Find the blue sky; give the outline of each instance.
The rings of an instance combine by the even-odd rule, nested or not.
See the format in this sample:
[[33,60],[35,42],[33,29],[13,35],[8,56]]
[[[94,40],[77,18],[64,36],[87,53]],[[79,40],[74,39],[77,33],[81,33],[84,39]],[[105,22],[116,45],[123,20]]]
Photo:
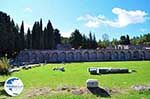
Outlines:
[[97,40],[102,39],[102,35],[106,33],[107,34],[109,35],[109,39],[115,38],[119,38],[121,36],[119,35],[124,35],[128,34],[132,37],[134,36],[138,36],[142,34],[150,32],[150,0],[0,0],[0,11],[6,12],[8,14],[14,19],[14,21],[20,25],[22,20],[24,20],[25,28],[26,30],[28,26],[29,27],[32,28],[33,23],[41,18],[43,19],[43,24],[46,25],[47,21],[50,19],[52,23],[54,28],[58,28],[60,31],[62,36],[69,37],[72,31],[76,30],[74,29],[79,29],[81,33],[88,35],[90,31],[96,35]]

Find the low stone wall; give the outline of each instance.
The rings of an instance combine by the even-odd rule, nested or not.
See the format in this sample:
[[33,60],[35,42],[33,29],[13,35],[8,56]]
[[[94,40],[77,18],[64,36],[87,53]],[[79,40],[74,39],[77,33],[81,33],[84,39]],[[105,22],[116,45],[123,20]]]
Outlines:
[[88,61],[119,61],[136,60],[149,60],[150,58],[150,50],[69,50],[65,51],[61,50],[23,50],[25,51],[21,51],[14,60],[16,62],[23,63],[40,63],[61,62],[76,62],[81,61],[79,62]]

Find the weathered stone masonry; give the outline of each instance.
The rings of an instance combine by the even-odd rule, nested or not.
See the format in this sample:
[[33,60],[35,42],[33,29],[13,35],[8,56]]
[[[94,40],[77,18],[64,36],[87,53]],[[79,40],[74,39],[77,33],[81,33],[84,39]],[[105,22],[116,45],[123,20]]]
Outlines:
[[42,50],[44,51],[38,50],[27,50],[21,51],[15,59],[15,62],[23,63],[40,63],[61,62],[67,62],[90,61],[119,61],[136,60],[149,60],[150,58],[150,50],[115,50],[117,49],[109,50],[106,49],[102,50],[69,50],[65,51],[61,50]]

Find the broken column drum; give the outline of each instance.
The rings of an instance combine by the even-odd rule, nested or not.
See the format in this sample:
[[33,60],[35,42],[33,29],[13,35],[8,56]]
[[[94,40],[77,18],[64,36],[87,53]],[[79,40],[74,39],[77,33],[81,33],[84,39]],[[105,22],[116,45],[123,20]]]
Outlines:
[[86,81],[87,87],[88,88],[93,88],[98,87],[98,80],[96,79],[89,79]]

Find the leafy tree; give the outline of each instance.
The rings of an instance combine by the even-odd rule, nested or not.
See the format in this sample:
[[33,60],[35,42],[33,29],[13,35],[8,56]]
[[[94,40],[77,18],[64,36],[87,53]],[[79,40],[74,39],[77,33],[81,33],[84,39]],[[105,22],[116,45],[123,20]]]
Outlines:
[[80,31],[76,29],[74,32],[73,31],[70,38],[70,42],[75,49],[78,49],[81,45],[82,47],[82,36],[80,32],[78,32]]
[[55,49],[57,45],[57,44],[61,44],[61,36],[58,29],[54,29],[53,33],[54,31],[54,35],[55,39],[54,38],[55,42]]
[[119,45],[119,41],[117,39],[113,39],[111,43],[113,46],[118,45]]
[[130,45],[130,40],[129,35],[125,36],[121,36],[120,39],[120,44],[125,45]]
[[120,43],[121,45],[125,45],[126,43],[126,37],[125,36],[121,36],[120,39]]
[[83,49],[87,49],[89,44],[88,45],[88,41],[89,41],[87,37],[83,34],[82,39],[82,47]]
[[92,45],[93,49],[96,49],[98,46],[96,39],[95,34],[93,36],[93,41]]
[[69,38],[65,37],[61,37],[61,43],[64,44],[69,44],[70,43]]

